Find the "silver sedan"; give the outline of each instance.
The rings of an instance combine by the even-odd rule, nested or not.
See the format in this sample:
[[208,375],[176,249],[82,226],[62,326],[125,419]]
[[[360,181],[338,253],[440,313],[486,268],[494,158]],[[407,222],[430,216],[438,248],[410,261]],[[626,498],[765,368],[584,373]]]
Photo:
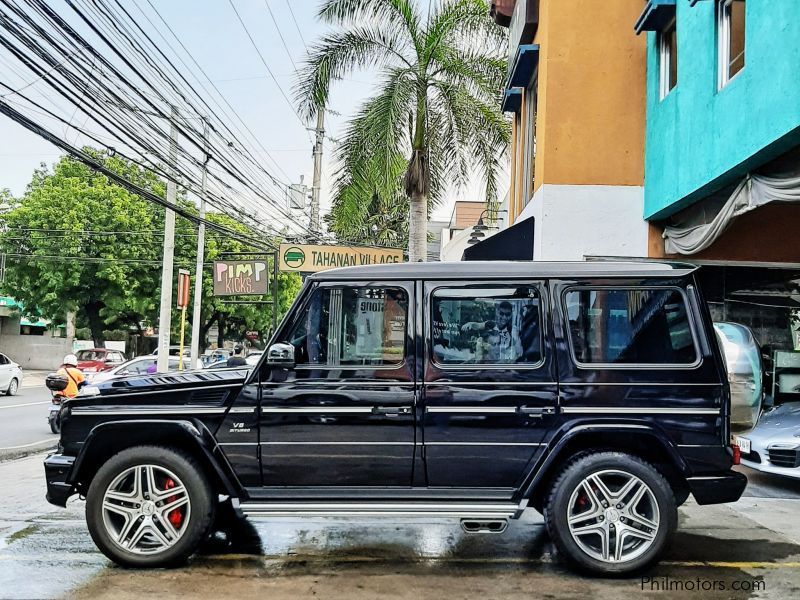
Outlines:
[[741,463],[746,466],[761,471],[800,479],[800,402],[788,402],[774,408],[763,412],[757,424],[751,431],[735,438],[742,452]]

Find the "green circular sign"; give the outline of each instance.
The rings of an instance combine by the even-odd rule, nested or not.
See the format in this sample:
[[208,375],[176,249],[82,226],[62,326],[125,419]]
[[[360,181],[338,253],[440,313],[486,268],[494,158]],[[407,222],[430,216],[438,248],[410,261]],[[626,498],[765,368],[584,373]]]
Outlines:
[[305,254],[301,248],[295,247],[291,247],[286,250],[284,254],[284,261],[289,267],[294,268],[299,268],[304,264],[305,260]]

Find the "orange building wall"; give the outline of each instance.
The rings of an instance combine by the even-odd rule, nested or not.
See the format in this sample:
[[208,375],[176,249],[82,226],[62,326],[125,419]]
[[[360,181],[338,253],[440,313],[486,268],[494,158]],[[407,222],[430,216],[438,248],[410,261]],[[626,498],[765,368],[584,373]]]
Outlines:
[[534,42],[540,45],[536,173],[535,190],[543,184],[568,184],[643,185],[644,159],[646,88],[646,35],[636,36],[632,28],[643,7],[643,0],[541,0],[539,28]]

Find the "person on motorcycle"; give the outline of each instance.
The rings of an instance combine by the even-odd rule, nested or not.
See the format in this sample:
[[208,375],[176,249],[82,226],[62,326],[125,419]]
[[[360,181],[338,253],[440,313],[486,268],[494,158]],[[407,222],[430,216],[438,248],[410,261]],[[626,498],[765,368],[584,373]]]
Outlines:
[[77,367],[78,360],[74,354],[69,354],[65,356],[62,365],[57,372],[57,374],[66,376],[68,381],[67,387],[58,394],[68,398],[73,398],[77,396],[80,389],[86,385],[86,381],[83,374]]

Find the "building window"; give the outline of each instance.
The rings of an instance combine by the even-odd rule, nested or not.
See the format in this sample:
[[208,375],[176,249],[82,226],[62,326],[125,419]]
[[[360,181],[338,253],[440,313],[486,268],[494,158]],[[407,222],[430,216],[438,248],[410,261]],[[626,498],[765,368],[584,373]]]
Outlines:
[[533,194],[535,171],[536,138],[537,98],[537,91],[538,79],[535,78],[525,92],[525,102],[524,106],[525,116],[525,130],[523,134],[524,140],[522,150],[524,158],[523,163],[523,191],[522,206],[524,207],[530,201]]
[[677,33],[675,20],[671,24],[658,34],[660,78],[659,85],[661,99],[665,98],[669,93],[677,84]]
[[718,88],[722,88],[737,74],[745,67],[745,35],[746,31],[745,22],[745,0],[718,0],[717,40],[718,44]]
[[678,289],[632,288],[610,289],[606,288],[579,288],[567,292],[565,296],[571,347],[578,365],[683,365],[692,364],[699,360],[683,294]]

